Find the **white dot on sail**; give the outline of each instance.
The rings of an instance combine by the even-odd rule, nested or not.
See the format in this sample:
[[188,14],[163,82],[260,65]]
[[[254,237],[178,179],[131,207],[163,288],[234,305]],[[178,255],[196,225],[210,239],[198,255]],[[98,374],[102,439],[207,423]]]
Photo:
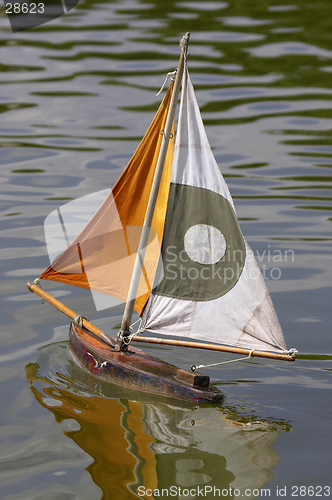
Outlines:
[[225,254],[226,250],[226,241],[224,235],[216,228],[212,226],[204,224],[198,224],[190,227],[187,231],[184,237],[184,247],[187,254],[192,261],[202,264],[215,264],[220,261]]

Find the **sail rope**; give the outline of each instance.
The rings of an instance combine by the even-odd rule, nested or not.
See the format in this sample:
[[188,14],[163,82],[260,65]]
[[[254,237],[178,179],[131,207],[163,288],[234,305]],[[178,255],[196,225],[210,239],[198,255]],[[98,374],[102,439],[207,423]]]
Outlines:
[[193,365],[191,367],[191,371],[194,372],[198,369],[204,368],[207,367],[215,366],[228,363],[239,361],[243,361],[243,360],[252,358],[253,353],[255,350],[256,349],[252,349],[249,354],[249,355],[244,358],[238,358],[221,362],[211,364],[203,365],[197,365],[199,366]]
[[[170,75],[171,79],[171,80],[175,80],[177,72],[177,69],[175,69],[175,71],[167,73],[166,78],[158,93],[155,95],[157,96],[161,93],[165,86]],[[182,48],[184,44],[188,39],[189,37],[186,35],[184,35],[181,39],[179,43],[179,44],[181,47]],[[189,55],[186,55],[186,60],[188,56]]]
[[[207,367],[215,366],[219,365],[238,361],[242,361],[253,357],[253,353],[256,349],[252,349],[249,354],[249,355],[243,358],[238,358],[221,362],[205,365],[197,365],[199,366],[193,365],[192,364],[191,369],[194,373],[196,371],[195,370]],[[298,351],[297,349],[293,348],[290,349],[285,351],[284,350],[285,354],[295,356],[295,355]]]
[[175,71],[167,73],[165,80],[159,91],[156,95],[157,96],[161,93],[165,86],[170,75],[171,79],[171,81],[176,79],[175,78],[177,73],[177,69],[175,69]]
[[131,342],[133,338],[134,337],[139,333],[140,333],[145,330],[142,330],[141,327],[142,319],[140,316],[135,322],[130,325],[129,330],[131,331],[133,326],[140,322],[140,324],[137,330],[129,335],[124,336],[121,332],[121,329],[118,333],[117,336],[122,342],[128,346]]

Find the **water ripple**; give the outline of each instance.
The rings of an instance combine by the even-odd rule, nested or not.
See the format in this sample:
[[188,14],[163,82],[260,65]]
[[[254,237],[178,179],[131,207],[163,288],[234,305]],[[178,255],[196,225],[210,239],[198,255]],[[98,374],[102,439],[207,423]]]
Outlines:
[[[280,270],[280,280],[265,276],[288,343],[305,353],[289,368],[276,363],[238,363],[221,374],[229,406],[236,400],[238,406],[276,421],[291,419],[295,431],[290,439],[283,442],[277,477],[291,477],[292,484],[301,484],[303,476],[330,480],[329,444],[325,438],[331,428],[326,409],[330,358],[320,354],[328,349],[330,325],[330,275],[332,203],[332,98],[331,1],[260,2],[125,0],[84,0],[63,17],[31,30],[13,33],[1,6],[0,21],[0,101],[1,127],[0,131],[1,199],[0,203],[1,345],[0,374],[6,402],[1,413],[1,497],[9,500],[55,497],[88,499],[110,496],[102,480],[103,493],[88,473],[101,467],[106,479],[113,470],[124,478],[121,491],[113,477],[111,497],[134,498],[134,481],[143,482],[142,470],[158,471],[160,483],[168,486],[175,473],[185,473],[175,465],[181,451],[188,448],[192,465],[194,447],[169,446],[175,434],[181,436],[175,409],[168,412],[171,431],[164,443],[158,442],[153,449],[143,425],[154,425],[154,419],[142,418],[136,403],[121,417],[126,399],[106,405],[105,430],[95,455],[84,452],[69,436],[82,437],[77,424],[91,402],[91,394],[77,385],[62,398],[60,386],[46,389],[36,379],[31,381],[39,406],[25,379],[24,366],[36,366],[38,348],[68,339],[67,319],[26,291],[26,280],[35,278],[49,263],[42,227],[46,216],[65,202],[113,186],[145,133],[162,97],[155,97],[167,73],[178,65],[179,40],[186,31],[191,31],[188,64],[213,152],[230,189],[243,233],[263,267]],[[48,282],[44,287],[74,310],[83,313],[107,331],[121,321],[122,310],[118,309],[98,320],[89,291],[73,290]],[[124,464],[117,468],[118,448],[106,459],[102,455],[105,436],[115,443],[108,424],[111,417],[119,430],[118,435],[134,436],[122,426],[133,417],[141,439],[123,442]],[[168,361],[188,365],[188,354],[156,347],[152,353]],[[68,361],[62,352],[57,358],[51,357],[45,373],[66,384],[63,371],[51,368],[56,359]],[[248,465],[230,439],[233,460],[246,472]],[[185,429],[210,429],[203,421],[193,427],[196,408]],[[198,458],[215,465],[208,445]],[[214,439],[219,436],[222,412],[217,412]],[[86,435],[92,444],[99,431],[98,424]],[[146,459],[136,462],[135,453],[143,445]],[[279,263],[270,258],[274,251],[284,257]],[[272,447],[271,441],[259,456],[260,461]],[[162,451],[156,458],[152,451],[163,445]],[[220,377],[220,372],[211,370],[212,377]],[[96,407],[105,400],[98,395]],[[92,421],[100,413],[91,411]],[[295,449],[297,467],[293,469]]]

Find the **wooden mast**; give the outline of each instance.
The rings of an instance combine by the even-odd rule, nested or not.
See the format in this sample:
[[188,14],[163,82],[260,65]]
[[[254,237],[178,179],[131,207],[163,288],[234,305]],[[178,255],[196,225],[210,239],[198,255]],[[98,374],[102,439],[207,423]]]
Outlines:
[[182,49],[177,70],[171,101],[165,127],[151,191],[140,240],[130,285],[126,304],[122,321],[118,344],[121,350],[126,350],[128,346],[126,339],[130,334],[130,326],[139,284],[141,276],[144,259],[145,251],[147,245],[158,193],[162,175],[175,113],[176,106],[180,89],[184,65],[190,34],[186,33],[182,40]]

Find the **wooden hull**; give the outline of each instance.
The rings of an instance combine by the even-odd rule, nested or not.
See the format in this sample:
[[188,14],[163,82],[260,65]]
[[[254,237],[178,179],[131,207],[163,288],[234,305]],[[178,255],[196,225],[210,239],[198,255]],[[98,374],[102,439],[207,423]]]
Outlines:
[[211,403],[220,403],[224,398],[223,392],[214,387],[209,385],[209,377],[198,373],[193,373],[180,369],[146,353],[139,349],[130,346],[127,353],[114,351],[110,346],[102,342],[89,331],[72,323],[69,334],[69,350],[75,362],[98,379],[132,389],[171,398],[194,402]]

